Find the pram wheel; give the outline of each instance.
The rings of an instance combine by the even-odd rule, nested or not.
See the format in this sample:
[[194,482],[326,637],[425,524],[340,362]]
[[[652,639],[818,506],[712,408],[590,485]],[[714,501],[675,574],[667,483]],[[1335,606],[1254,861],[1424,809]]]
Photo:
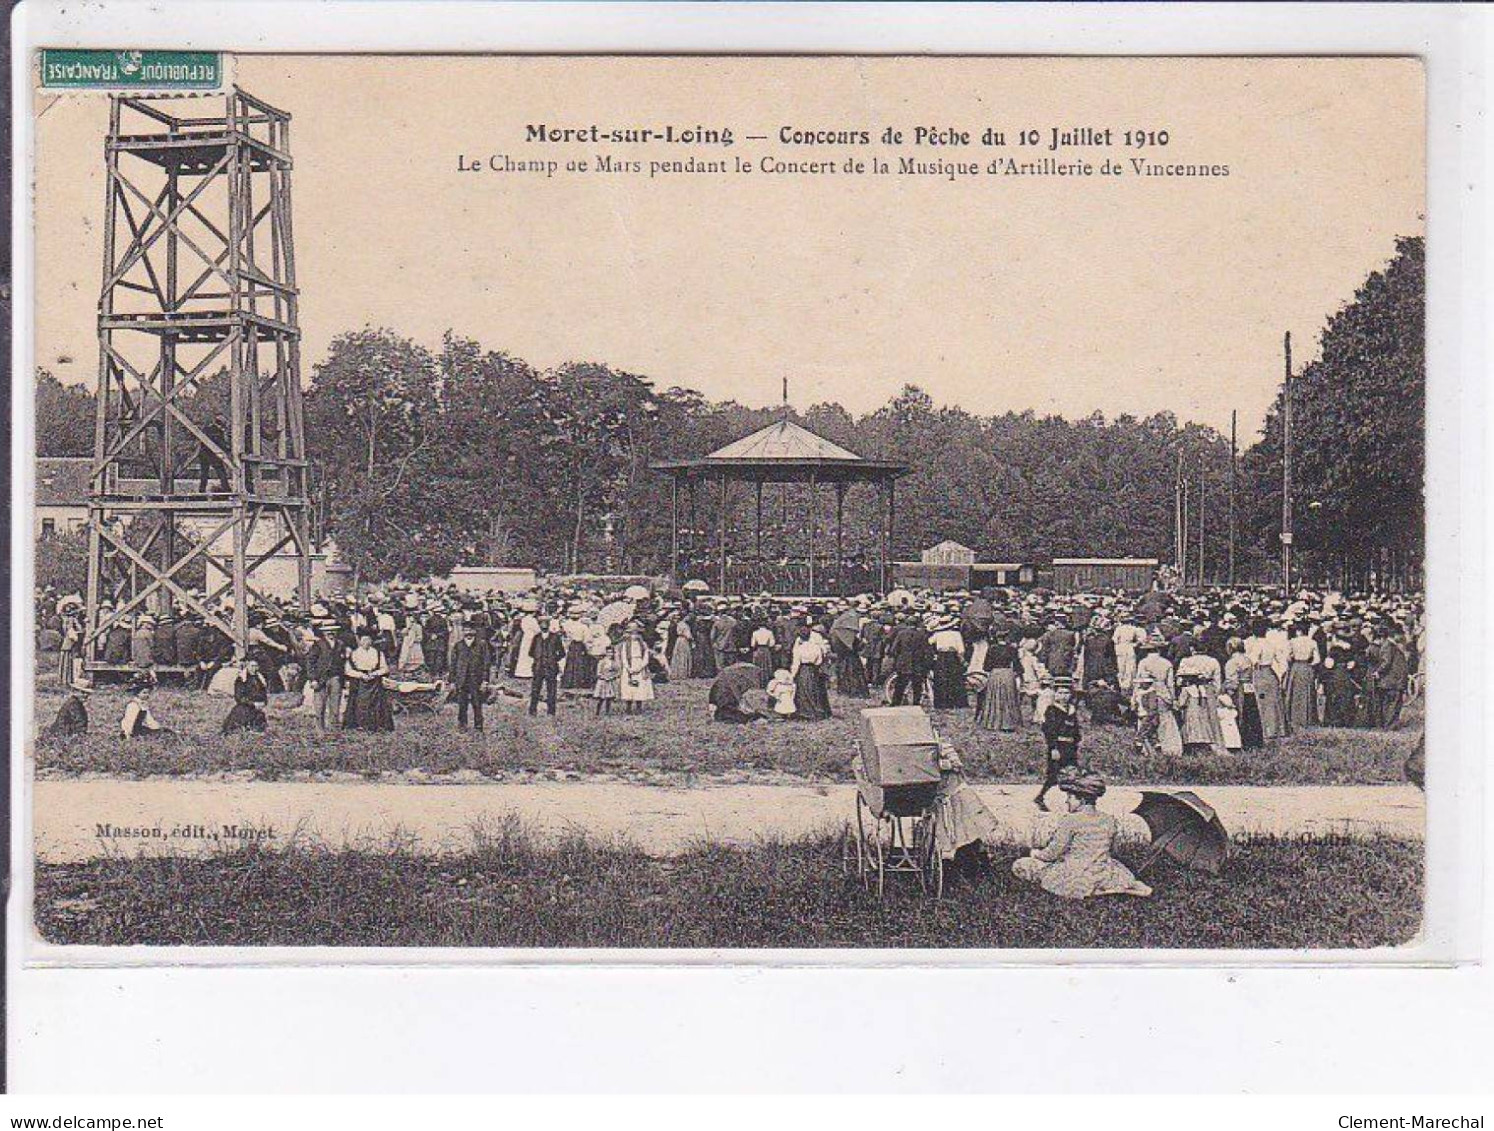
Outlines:
[[854,876],[860,885],[865,886],[866,858],[863,827],[858,810],[856,826],[847,825],[842,835],[841,846],[841,865],[842,875],[847,878]]
[[944,881],[943,857],[933,835],[934,827],[932,815],[916,818],[914,830],[915,852],[918,856],[920,867],[920,883],[925,894],[930,895],[936,900],[942,898]]
[[873,815],[865,799],[858,790],[856,806],[856,834],[858,875],[866,890],[875,890],[880,898],[884,881],[884,857],[881,844],[879,822]]

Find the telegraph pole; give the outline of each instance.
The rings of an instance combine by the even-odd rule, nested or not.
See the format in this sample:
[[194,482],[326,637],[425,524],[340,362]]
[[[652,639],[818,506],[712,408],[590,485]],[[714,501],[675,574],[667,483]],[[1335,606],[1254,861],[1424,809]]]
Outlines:
[[1184,534],[1182,492],[1182,453],[1180,449],[1177,455],[1177,469],[1175,475],[1175,512],[1174,535],[1174,560],[1179,572],[1180,581],[1186,584]]
[[1235,504],[1237,453],[1237,411],[1232,409],[1231,420],[1230,457],[1228,488],[1228,563],[1227,576],[1229,585],[1234,586],[1236,579],[1236,517]]
[[1201,453],[1199,463],[1198,514],[1198,576],[1200,589],[1205,585],[1205,459]]
[[1179,526],[1179,535],[1181,547],[1180,578],[1185,588],[1188,584],[1189,568],[1188,560],[1190,523],[1189,496],[1189,478],[1183,473],[1180,455],[1179,468],[1179,476],[1181,499]]
[[1289,592],[1291,584],[1291,556],[1293,537],[1292,485],[1292,381],[1291,336],[1288,330],[1284,338],[1285,372],[1283,395],[1283,475],[1282,528],[1280,538],[1282,546],[1282,582],[1284,591]]

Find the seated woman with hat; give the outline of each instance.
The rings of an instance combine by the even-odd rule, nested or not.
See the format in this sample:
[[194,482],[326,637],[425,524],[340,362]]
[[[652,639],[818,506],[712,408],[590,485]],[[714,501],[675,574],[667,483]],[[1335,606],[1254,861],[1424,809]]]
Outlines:
[[155,718],[150,709],[150,699],[157,682],[151,672],[142,672],[133,677],[129,685],[131,696],[121,721],[121,733],[126,739],[141,738],[173,737],[175,732],[162,726]]
[[42,736],[49,738],[72,737],[88,733],[89,721],[84,698],[93,691],[92,682],[85,676],[77,679],[70,686],[71,693],[62,704],[53,722],[43,729]]
[[247,730],[261,732],[267,729],[268,722],[265,710],[268,700],[266,682],[259,673],[258,662],[252,658],[246,658],[242,663],[233,688],[234,704],[221,727],[221,732],[225,735]]
[[1055,820],[1045,838],[1031,849],[1030,855],[1014,861],[1012,872],[1021,881],[1037,884],[1050,893],[1067,899],[1083,899],[1098,895],[1121,894],[1148,897],[1153,891],[1111,854],[1118,827],[1116,817],[1098,810],[1096,804],[1106,791],[1106,781],[1097,773],[1067,766],[1059,776],[1058,787],[1067,797],[1067,811]]

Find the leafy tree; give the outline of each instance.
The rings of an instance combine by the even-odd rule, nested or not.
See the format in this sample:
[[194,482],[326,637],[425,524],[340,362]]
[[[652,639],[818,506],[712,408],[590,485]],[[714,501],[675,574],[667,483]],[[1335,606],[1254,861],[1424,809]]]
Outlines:
[[36,370],[35,414],[37,455],[43,457],[91,456],[94,450],[96,400],[93,394],[83,387],[62,383],[45,368]]
[[88,536],[86,530],[81,529],[37,540],[34,563],[35,571],[35,585],[39,588],[50,588],[59,594],[84,593],[86,589],[88,566]]
[[335,338],[326,359],[316,366],[304,406],[309,450],[331,499],[330,521],[341,552],[355,568],[375,578],[396,574],[415,577],[447,571],[460,555],[461,545],[445,521],[440,436],[438,369],[429,351],[384,329],[365,329]]
[[[1424,545],[1425,403],[1425,243],[1419,236],[1398,239],[1395,258],[1382,270],[1373,272],[1357,291],[1354,300],[1330,318],[1322,334],[1320,355],[1293,379],[1293,504],[1296,560],[1306,579],[1354,588],[1414,582],[1419,576]],[[1284,389],[1266,420],[1262,437],[1244,459],[1250,483],[1248,523],[1263,556],[1275,551],[1281,516]]]

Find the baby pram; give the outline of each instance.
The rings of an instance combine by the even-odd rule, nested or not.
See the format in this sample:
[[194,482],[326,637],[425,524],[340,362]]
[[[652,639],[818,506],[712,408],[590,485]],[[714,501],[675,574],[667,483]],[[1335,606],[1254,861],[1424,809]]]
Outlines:
[[935,843],[934,807],[940,784],[939,743],[928,716],[921,707],[886,707],[861,710],[860,751],[851,763],[857,786],[855,824],[845,834],[842,850],[843,873],[850,875],[853,870],[864,887],[883,897],[887,874],[916,874],[923,892],[938,899],[943,889],[943,858]]

